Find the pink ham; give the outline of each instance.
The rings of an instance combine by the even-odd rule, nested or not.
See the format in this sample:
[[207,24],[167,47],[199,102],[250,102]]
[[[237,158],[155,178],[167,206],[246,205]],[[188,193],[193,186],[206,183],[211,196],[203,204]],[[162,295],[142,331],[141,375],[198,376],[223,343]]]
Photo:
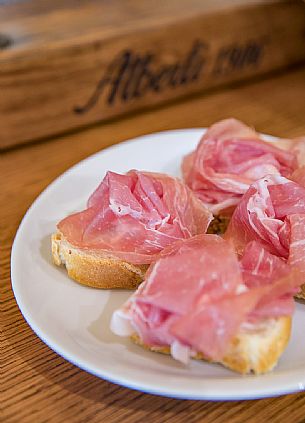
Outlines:
[[126,175],[120,175],[109,171],[100,185],[88,200],[87,209],[67,217],[58,224],[58,228],[69,242],[76,247],[110,254],[134,264],[150,264],[165,247],[180,239],[189,238],[198,234],[205,233],[212,217],[210,212],[204,207],[187,186],[175,178],[166,175],[135,171],[131,171]]
[[203,236],[195,237],[187,241],[180,241],[165,250],[162,254],[157,264],[148,271],[146,278],[147,282],[142,292],[142,298],[145,297],[145,301],[155,306],[165,309],[170,312],[183,313],[187,312],[198,296],[201,295],[201,302],[206,297],[210,300],[214,300],[219,297],[230,294],[235,291],[242,282],[238,262],[232,246],[220,237],[212,235],[205,235]]
[[[291,272],[290,266],[279,258],[273,256],[258,243],[252,243],[246,248],[240,263],[231,243],[216,235],[200,235],[191,239],[182,240],[164,250],[157,261],[149,267],[145,280],[138,290],[121,309],[114,313],[111,327],[115,333],[126,336],[136,332],[145,344],[153,346],[170,346],[174,358],[186,362],[193,352],[201,352],[212,359],[217,360],[224,356],[232,340],[237,334],[243,324],[256,322],[261,319],[290,315],[293,310],[293,295],[300,279],[295,271]],[[253,284],[253,277],[258,279]]]
[[290,140],[281,140],[271,143],[264,142],[255,131],[236,119],[226,119],[211,126],[203,136],[195,151],[184,158],[182,165],[182,172],[186,183],[211,210],[215,214],[229,210],[236,206],[242,196],[247,190],[252,182],[268,174],[276,174],[286,176],[290,175],[302,162],[304,155],[303,151],[305,143],[305,139],[296,141]]
[[234,212],[227,230],[225,237],[233,242],[238,252],[242,253],[247,243],[254,240],[260,242],[266,250],[284,260],[290,265],[298,267],[303,272],[305,272],[305,188],[292,181],[276,175],[270,175],[257,181],[253,184],[242,198]]
[[252,309],[254,309],[260,296],[260,292],[246,292],[236,295],[221,298],[216,302],[211,302],[196,306],[181,318],[174,322],[171,328],[171,333],[183,344],[190,345],[193,351],[198,351],[210,358],[214,360],[219,360],[224,356],[229,345],[241,326],[246,320]]
[[272,281],[287,276],[291,271],[291,267],[282,259],[272,254],[265,249],[262,244],[256,241],[251,241],[246,247],[240,261],[244,284],[249,288],[268,285]]
[[292,214],[287,219],[289,223],[290,231],[289,256],[288,261],[290,265],[295,266],[299,268],[305,272],[305,214]]
[[291,266],[282,259],[272,254],[263,248],[262,244],[256,241],[253,241],[247,244],[240,262],[244,282],[247,288],[251,289],[260,287],[265,289],[264,294],[249,317],[251,319],[271,317],[269,316],[279,317],[283,315],[291,315],[294,309],[294,302],[293,297],[298,291],[303,279],[302,275],[298,271],[291,268]]

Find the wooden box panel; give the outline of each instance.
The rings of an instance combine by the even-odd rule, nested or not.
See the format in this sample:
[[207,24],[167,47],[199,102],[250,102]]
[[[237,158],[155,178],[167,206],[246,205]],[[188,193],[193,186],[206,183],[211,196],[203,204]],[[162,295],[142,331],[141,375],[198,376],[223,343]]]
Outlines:
[[159,1],[139,0],[91,1],[79,3],[71,0],[41,1],[30,0],[0,6],[0,31],[2,35],[2,48],[0,52],[0,149],[59,133],[162,103],[180,97],[267,73],[271,71],[305,62],[305,4],[301,1],[223,1],[175,0]]

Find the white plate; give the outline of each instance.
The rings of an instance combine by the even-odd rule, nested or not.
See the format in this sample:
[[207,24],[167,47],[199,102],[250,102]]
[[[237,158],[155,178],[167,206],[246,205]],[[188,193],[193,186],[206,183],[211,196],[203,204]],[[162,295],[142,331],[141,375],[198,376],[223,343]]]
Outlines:
[[272,373],[262,376],[242,376],[217,365],[193,361],[188,368],[166,356],[146,351],[124,338],[118,337],[110,332],[109,323],[111,315],[129,296],[131,292],[96,290],[81,286],[68,278],[65,271],[51,264],[50,237],[57,222],[68,214],[84,207],[88,196],[100,182],[107,170],[125,172],[132,168],[163,172],[178,176],[182,156],[194,149],[204,129],[188,129],[154,134],[146,136],[111,147],[81,162],[62,175],[45,190],[33,204],[22,221],[14,242],[12,253],[12,285],[19,308],[30,326],[45,343],[60,355],[81,368],[104,379],[135,389],[155,394],[188,399],[208,399],[217,400],[259,398],[304,390],[305,382],[305,304],[297,304],[291,340],[277,367]]

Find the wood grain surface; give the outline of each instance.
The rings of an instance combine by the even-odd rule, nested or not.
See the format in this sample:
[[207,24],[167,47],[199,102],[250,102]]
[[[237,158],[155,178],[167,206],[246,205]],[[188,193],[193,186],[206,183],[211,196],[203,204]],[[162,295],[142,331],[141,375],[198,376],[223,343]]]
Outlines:
[[73,2],[69,0],[29,0],[9,2],[0,7],[0,36],[3,46],[0,50],[0,114],[2,118],[0,130],[0,149],[13,145],[52,135],[145,108],[232,82],[247,79],[289,66],[305,62],[305,4],[300,0],[288,1],[278,0],[187,0],[153,0],[92,0],[85,2]]
[[231,116],[237,117],[263,132],[287,137],[305,134],[305,69],[300,69],[247,85],[236,86],[207,96],[199,96],[152,111],[130,116],[120,121],[114,121],[63,137],[9,151],[0,155],[0,197],[1,309],[2,413],[2,421],[8,423],[73,422],[179,422],[232,423],[243,422],[301,423],[305,421],[305,392],[273,398],[251,401],[220,402],[175,400],[141,393],[109,383],[84,372],[57,355],[36,336],[24,320],[15,302],[10,283],[10,249],[19,223],[27,209],[40,192],[55,178],[65,170],[82,159],[108,145],[146,133],[168,129],[207,126],[219,119]]

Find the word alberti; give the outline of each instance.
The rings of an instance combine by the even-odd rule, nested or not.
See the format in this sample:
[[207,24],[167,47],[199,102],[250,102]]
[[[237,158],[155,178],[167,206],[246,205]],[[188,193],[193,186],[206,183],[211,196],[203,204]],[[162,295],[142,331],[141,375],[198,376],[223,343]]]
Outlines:
[[183,54],[180,59],[170,64],[162,64],[162,56],[158,58],[158,52],[148,52],[141,54],[129,49],[120,52],[108,66],[90,96],[84,104],[74,108],[74,112],[79,114],[86,113],[96,105],[100,99],[108,106],[114,105],[117,101],[126,103],[131,100],[140,98],[149,92],[154,93],[160,93],[168,89],[174,89],[181,86],[194,83],[208,73],[215,79],[233,72],[239,71],[251,66],[257,66],[263,58],[264,44],[263,40],[250,40],[242,44],[233,44],[222,47],[212,56],[210,46],[202,40],[195,40],[188,51]]

